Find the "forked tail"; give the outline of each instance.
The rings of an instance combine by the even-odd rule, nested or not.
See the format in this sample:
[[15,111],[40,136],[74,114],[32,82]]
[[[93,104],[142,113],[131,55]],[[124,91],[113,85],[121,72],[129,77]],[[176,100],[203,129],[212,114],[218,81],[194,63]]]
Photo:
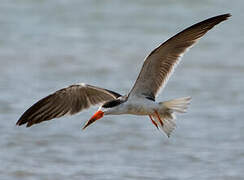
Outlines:
[[153,120],[156,124],[157,127],[166,133],[168,137],[170,136],[171,132],[175,129],[176,125],[175,118],[176,120],[175,113],[175,112],[180,113],[185,113],[190,103],[191,97],[182,97],[184,98],[179,98],[163,102],[161,102],[158,104],[162,106],[161,107],[159,111],[155,111],[155,114],[152,115]]
[[182,97],[184,98],[179,98],[163,102],[159,103],[164,105],[163,106],[174,112],[183,113],[185,113],[187,108],[188,108],[189,103],[190,105],[191,97]]

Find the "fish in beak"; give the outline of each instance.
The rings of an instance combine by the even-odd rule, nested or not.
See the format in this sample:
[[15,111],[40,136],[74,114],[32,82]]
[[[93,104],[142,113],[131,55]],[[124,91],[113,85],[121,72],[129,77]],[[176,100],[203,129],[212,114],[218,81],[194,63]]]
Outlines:
[[104,116],[104,112],[100,110],[99,110],[89,119],[91,120],[88,120],[82,129],[84,130],[85,128],[97,120],[103,117]]

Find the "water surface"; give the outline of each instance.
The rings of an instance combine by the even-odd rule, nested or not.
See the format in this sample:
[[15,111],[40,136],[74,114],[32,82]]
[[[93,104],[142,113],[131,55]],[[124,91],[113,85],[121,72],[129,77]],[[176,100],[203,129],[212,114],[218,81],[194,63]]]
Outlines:
[[[243,83],[244,71],[243,51],[244,43],[244,29],[242,8],[244,4],[242,0],[230,1],[195,1],[191,0],[181,1],[161,0],[143,1],[100,1],[56,0],[52,1],[14,0],[2,0],[0,4],[0,120],[0,179],[9,180],[23,179],[28,180],[58,180],[62,179],[119,180],[153,179],[158,180],[203,180],[207,179],[236,180],[243,180],[244,154],[243,112],[244,106]],[[159,97],[158,101],[191,95],[193,100],[188,113],[178,116],[177,128],[172,137],[168,138],[155,129],[148,117],[138,117],[127,115],[105,117],[82,132],[81,127],[97,108],[92,108],[75,116],[58,119],[28,128],[14,126],[20,116],[28,107],[41,98],[61,88],[75,83],[82,82],[111,89],[123,94],[127,93],[133,84],[142,65],[144,57],[158,45],[176,33],[193,24],[206,18],[223,13],[232,13],[232,18],[213,29],[193,48],[184,56],[183,60]]]

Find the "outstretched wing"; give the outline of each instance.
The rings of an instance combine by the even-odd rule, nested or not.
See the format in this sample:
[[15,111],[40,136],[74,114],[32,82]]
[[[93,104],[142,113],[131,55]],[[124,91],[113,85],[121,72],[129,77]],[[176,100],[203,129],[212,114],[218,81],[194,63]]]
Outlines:
[[185,53],[187,49],[194,45],[203,35],[216,25],[223,21],[228,19],[232,15],[228,14],[224,14],[222,15],[216,16],[203,21],[192,26],[182,31],[166,41],[157,48],[151,52],[144,62],[143,66],[139,75],[129,95],[130,96],[136,95],[137,96],[142,96],[150,98],[155,100],[155,97],[158,93],[161,87],[162,87],[166,84],[167,80],[172,73],[174,68],[179,61],[181,56]]
[[66,88],[61,89],[50,95],[42,99],[30,107],[20,118],[15,125],[21,125],[27,123],[27,127],[31,126],[31,125],[63,116],[67,114],[71,115],[79,112],[90,107],[90,106],[95,105],[111,100],[115,99],[121,96],[121,95],[115,92],[105,89],[85,84],[79,84],[75,85],[72,85]]

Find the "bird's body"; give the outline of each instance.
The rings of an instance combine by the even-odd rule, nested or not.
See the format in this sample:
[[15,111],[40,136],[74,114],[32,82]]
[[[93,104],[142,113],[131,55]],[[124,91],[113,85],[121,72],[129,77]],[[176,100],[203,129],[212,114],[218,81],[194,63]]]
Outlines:
[[113,91],[82,83],[70,86],[57,91],[42,99],[29,108],[20,118],[16,124],[21,125],[26,123],[28,127],[38,123],[60,117],[67,114],[72,115],[90,107],[91,106],[101,104],[97,112],[87,122],[83,128],[84,129],[92,123],[106,115],[112,115],[129,114],[143,116],[149,116],[153,124],[159,129],[165,132],[169,136],[176,126],[175,119],[175,113],[185,113],[191,99],[190,97],[180,98],[162,102],[157,102],[156,97],[161,89],[166,85],[168,79],[184,53],[191,47],[207,32],[216,25],[230,17],[230,14],[224,14],[222,15],[216,16],[196,24],[180,32],[163,43],[149,54],[145,60],[140,73],[134,85],[129,93],[123,96]]
[[[147,115],[152,114],[157,108],[157,111],[160,107],[159,104],[151,100],[149,100],[145,98],[134,98],[132,99],[128,99],[127,101],[123,102],[117,106],[113,108],[108,108],[107,112],[106,110],[105,111],[105,115],[116,115],[123,114],[140,115]],[[103,109],[107,109],[105,108],[104,108]]]

